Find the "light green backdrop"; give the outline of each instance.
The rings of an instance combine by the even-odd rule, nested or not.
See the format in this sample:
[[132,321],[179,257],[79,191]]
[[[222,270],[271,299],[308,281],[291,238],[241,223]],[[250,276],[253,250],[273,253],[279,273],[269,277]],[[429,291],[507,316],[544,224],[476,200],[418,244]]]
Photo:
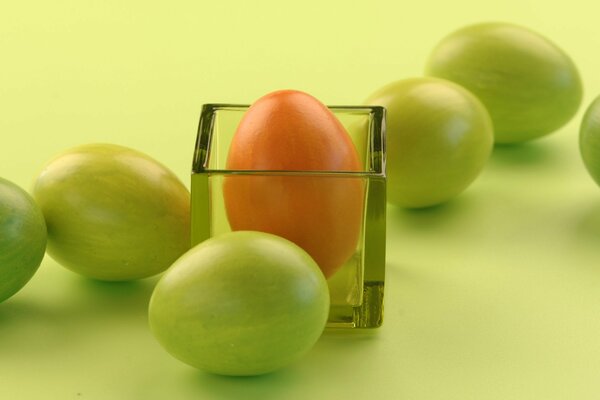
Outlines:
[[[579,158],[576,137],[582,109],[573,121],[553,136],[522,146],[497,149],[484,173],[463,195],[443,207],[413,212],[388,208],[388,253],[385,325],[374,335],[325,335],[305,359],[275,374],[257,378],[227,378],[200,373],[171,358],[155,341],[147,329],[146,306],[155,279],[127,284],[91,282],[63,269],[47,257],[30,285],[0,307],[0,399],[324,399],[481,400],[600,399],[600,191],[588,176]],[[0,175],[28,188],[44,161],[65,148],[88,142],[111,142],[134,147],[166,163],[188,185],[196,127],[201,105],[206,102],[250,102],[270,90],[292,88],[308,91],[328,104],[358,104],[375,89],[391,80],[420,75],[428,52],[442,36],[467,23],[494,20],[514,22],[544,33],[565,49],[579,66],[585,85],[585,106],[600,92],[600,29],[594,1],[375,1],[236,1],[124,1],[120,0],[44,1],[4,1],[0,7]]]

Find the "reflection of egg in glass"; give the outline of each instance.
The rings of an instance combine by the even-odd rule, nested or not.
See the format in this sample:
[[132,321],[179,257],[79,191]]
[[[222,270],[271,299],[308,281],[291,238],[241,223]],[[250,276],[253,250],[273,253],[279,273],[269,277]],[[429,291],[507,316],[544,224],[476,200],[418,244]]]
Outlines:
[[[272,233],[292,241],[307,251],[320,266],[326,277],[330,276],[350,258],[356,249],[361,229],[364,185],[359,177],[306,174],[284,174],[231,175],[225,179],[223,191],[228,219],[232,230],[252,230]],[[234,170],[293,171],[330,171],[343,172],[362,171],[357,152],[346,130],[329,109],[315,98],[303,92],[286,90],[271,93],[257,100],[248,110],[241,121],[232,141],[227,160],[227,169]]]

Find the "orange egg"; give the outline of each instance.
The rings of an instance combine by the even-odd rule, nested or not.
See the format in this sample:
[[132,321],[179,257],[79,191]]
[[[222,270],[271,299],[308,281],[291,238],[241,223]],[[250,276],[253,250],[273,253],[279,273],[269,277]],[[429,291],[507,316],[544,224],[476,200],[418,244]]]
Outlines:
[[[292,241],[308,252],[320,266],[326,277],[330,276],[355,253],[361,230],[364,192],[364,185],[362,179],[355,176],[328,174],[309,174],[272,173],[247,175],[229,175],[224,182],[223,192],[227,215],[232,230],[252,230],[272,233]],[[227,169],[232,170],[357,172],[362,170],[358,155],[349,135],[339,121],[328,108],[312,96],[298,91],[284,90],[271,93],[257,100],[248,110],[241,121],[233,138],[227,160]]]

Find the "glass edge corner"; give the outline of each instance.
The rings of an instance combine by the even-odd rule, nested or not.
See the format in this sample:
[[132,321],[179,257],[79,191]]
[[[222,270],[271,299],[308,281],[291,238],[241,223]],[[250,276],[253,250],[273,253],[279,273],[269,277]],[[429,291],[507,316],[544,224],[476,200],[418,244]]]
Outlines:
[[204,104],[202,107],[199,120],[192,164],[192,173],[199,173],[205,171],[205,167],[207,164],[207,159],[209,152],[210,138],[214,121],[214,114],[219,105],[211,104]]
[[212,138],[215,116],[219,110],[244,111],[250,106],[246,104],[220,103],[207,103],[202,105],[197,132],[192,165],[192,173],[199,173],[206,172],[208,168],[208,160]]
[[371,140],[371,168],[372,172],[385,177],[386,173],[386,109],[381,106],[368,106],[371,110],[370,130]]

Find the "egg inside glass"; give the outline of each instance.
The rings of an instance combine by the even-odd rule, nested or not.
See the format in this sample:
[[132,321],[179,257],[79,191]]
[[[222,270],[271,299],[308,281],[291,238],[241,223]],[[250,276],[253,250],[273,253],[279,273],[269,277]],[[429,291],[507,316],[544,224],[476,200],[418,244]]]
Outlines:
[[[321,266],[329,285],[331,304],[328,328],[375,328],[382,324],[385,268],[385,146],[384,142],[385,110],[381,107],[357,106],[333,106],[327,107],[343,127],[355,149],[358,161],[351,170],[324,170],[312,168],[302,169],[302,162],[289,169],[240,169],[232,167],[231,154],[236,133],[250,106],[225,104],[205,104],[202,109],[195,148],[192,172],[192,246],[211,237],[237,230],[260,230],[286,237],[305,249]],[[306,154],[307,158],[314,157],[325,158],[325,165],[336,156],[336,146],[332,146],[328,154]],[[249,153],[253,157],[269,159],[270,154]],[[262,146],[268,150],[278,146]]]

